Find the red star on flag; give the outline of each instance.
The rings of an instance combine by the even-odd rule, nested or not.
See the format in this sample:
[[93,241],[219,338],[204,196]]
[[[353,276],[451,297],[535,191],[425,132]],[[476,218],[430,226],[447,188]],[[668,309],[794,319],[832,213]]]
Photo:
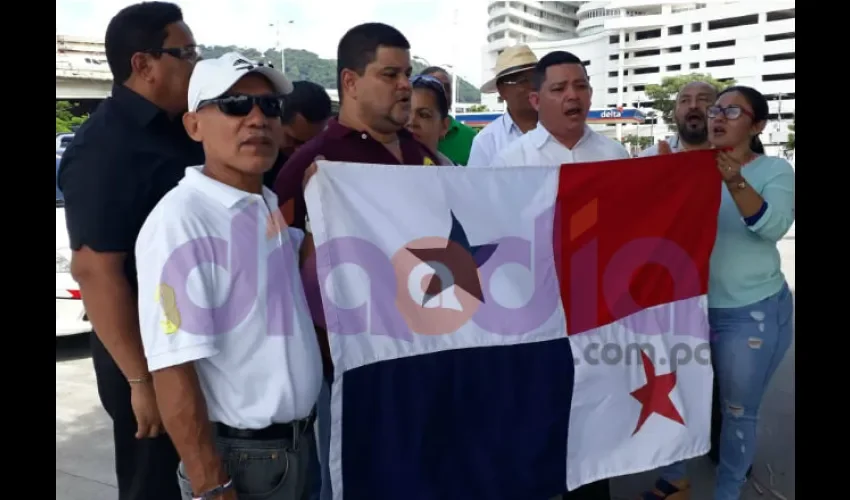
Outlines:
[[650,416],[654,413],[679,423],[685,425],[683,418],[675,407],[669,396],[676,384],[676,372],[671,372],[657,377],[655,368],[650,359],[645,352],[641,351],[642,362],[646,378],[646,384],[632,392],[631,395],[642,404],[640,415],[633,435],[638,432]]

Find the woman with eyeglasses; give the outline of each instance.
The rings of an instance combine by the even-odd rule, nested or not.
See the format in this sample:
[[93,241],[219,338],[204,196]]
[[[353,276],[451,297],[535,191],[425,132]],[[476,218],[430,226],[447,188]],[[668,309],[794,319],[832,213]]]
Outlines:
[[[756,432],[760,406],[768,384],[791,344],[793,327],[793,298],[781,269],[777,243],[787,233],[795,219],[795,175],[793,167],[783,158],[767,156],[759,137],[767,122],[768,102],[761,93],[751,87],[735,86],[724,90],[707,112],[709,140],[717,150],[717,164],[724,182],[720,207],[716,243],[711,257],[708,297],[711,350],[723,416],[714,500],[738,500],[756,452]],[[663,469],[653,492],[644,493],[642,500],[684,500],[689,498],[689,484],[684,461]]]
[[411,100],[411,113],[406,128],[420,142],[437,156],[441,165],[455,165],[450,159],[438,151],[438,144],[440,140],[447,133],[450,122],[449,118],[448,101],[442,83],[434,77],[429,75],[418,75],[410,79],[413,90]]

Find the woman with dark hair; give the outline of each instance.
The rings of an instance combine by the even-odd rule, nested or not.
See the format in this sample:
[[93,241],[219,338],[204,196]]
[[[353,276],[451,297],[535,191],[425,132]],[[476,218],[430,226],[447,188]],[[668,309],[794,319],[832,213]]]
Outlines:
[[[788,231],[795,219],[795,174],[792,166],[783,158],[766,156],[759,136],[765,127],[768,115],[768,102],[761,93],[751,87],[735,86],[724,90],[707,112],[709,140],[717,150],[717,164],[724,181],[715,246],[711,257],[708,297],[711,350],[723,416],[714,500],[738,500],[756,451],[756,431],[760,405],[767,386],[791,344],[793,325],[793,298],[781,269],[777,243]],[[643,500],[686,500],[689,487],[684,461],[664,468],[653,492],[644,493]]]
[[411,114],[406,128],[420,142],[436,155],[440,161],[441,165],[455,165],[450,159],[438,151],[439,140],[446,135],[449,128],[450,121],[449,117],[448,102],[442,83],[435,77],[428,75],[418,75],[410,79],[413,90],[411,100]]

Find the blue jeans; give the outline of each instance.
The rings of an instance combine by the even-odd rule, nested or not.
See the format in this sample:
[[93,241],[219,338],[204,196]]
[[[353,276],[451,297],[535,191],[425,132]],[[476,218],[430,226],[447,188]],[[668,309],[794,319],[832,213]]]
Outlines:
[[[793,332],[793,299],[787,283],[780,292],[759,302],[741,308],[709,309],[709,318],[713,364],[719,388],[723,419],[714,500],[739,500],[741,487],[745,484],[747,471],[754,461],[756,447],[756,431],[760,404],[772,377],[791,344]],[[672,482],[686,477],[686,467],[683,461],[661,469],[661,478]]]

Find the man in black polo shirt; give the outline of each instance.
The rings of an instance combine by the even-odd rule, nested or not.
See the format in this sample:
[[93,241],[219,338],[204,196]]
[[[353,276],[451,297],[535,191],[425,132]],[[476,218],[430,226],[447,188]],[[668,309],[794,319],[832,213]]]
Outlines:
[[148,2],[125,7],[109,23],[105,37],[106,56],[115,82],[111,95],[75,134],[75,140],[63,155],[58,181],[65,198],[66,217],[73,257],[70,270],[79,283],[87,313],[97,334],[92,337],[92,354],[101,402],[113,421],[116,470],[120,500],[180,500],[180,492],[175,478],[179,457],[162,429],[154,391],[140,339],[137,305],[137,285],[133,249],[140,227],[159,199],[182,179],[185,167],[204,163],[201,146],[188,138],[180,118],[187,107],[188,80],[198,55],[195,41],[177,5],[161,2]]

